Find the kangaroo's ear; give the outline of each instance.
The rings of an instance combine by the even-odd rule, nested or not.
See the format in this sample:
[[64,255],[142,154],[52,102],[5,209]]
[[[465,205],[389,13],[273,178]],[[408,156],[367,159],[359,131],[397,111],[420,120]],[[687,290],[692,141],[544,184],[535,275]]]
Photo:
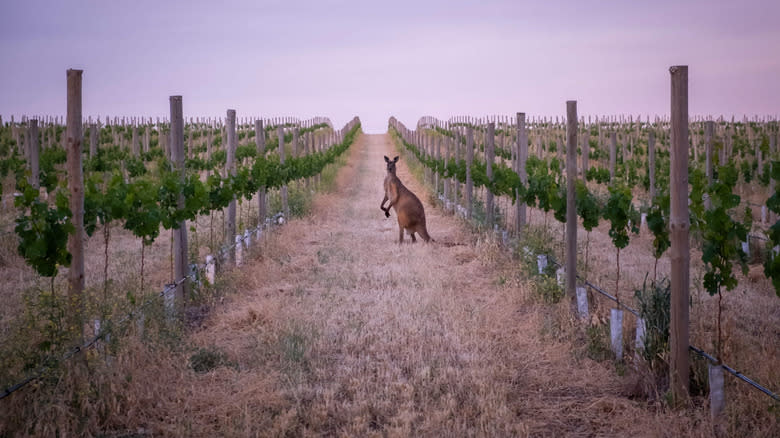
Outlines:
[[384,160],[389,163],[390,161],[388,157],[386,156],[384,156]]
[[399,156],[396,156],[393,161],[394,162],[398,162],[399,158]]

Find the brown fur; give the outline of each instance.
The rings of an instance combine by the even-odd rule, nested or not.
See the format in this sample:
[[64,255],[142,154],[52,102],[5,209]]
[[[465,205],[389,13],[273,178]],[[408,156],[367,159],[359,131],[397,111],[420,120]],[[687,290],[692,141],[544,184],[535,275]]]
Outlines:
[[[393,207],[397,216],[399,227],[399,243],[403,243],[404,229],[408,232],[411,237],[413,243],[416,242],[415,233],[417,233],[425,242],[432,241],[426,229],[426,222],[424,208],[420,200],[415,194],[405,187],[396,174],[396,169],[395,165],[399,158],[397,156],[391,161],[386,155],[384,158],[387,165],[387,174],[384,181],[384,190],[385,194],[379,209],[385,212],[386,217],[390,217],[389,209]],[[383,206],[389,200],[387,207]]]

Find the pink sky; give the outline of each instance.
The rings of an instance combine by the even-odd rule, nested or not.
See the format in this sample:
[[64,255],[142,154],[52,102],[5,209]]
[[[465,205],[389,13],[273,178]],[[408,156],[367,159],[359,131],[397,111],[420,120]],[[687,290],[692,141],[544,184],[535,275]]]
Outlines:
[[167,116],[169,95],[183,94],[185,116],[223,116],[227,108],[235,108],[239,116],[329,116],[339,127],[358,114],[368,132],[384,132],[391,114],[412,127],[421,115],[437,116],[503,114],[564,115],[566,99],[578,100],[579,114],[669,114],[669,65],[687,64],[690,70],[690,114],[695,115],[780,115],[780,1],[547,1],[367,1],[166,2],[146,1],[120,2],[104,1],[3,1],[0,5],[0,113],[6,120],[10,115],[65,114],[65,69],[84,68],[83,115],[128,115]]

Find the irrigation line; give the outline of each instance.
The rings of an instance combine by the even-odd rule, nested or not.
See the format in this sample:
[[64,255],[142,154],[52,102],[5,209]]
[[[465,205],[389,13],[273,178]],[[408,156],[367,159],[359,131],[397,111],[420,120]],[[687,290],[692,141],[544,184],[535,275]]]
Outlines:
[[284,216],[281,211],[273,216],[269,222],[262,222],[254,228],[250,230],[249,229],[245,230],[250,232],[249,237],[245,233],[241,234],[237,242],[224,246],[216,253],[216,257],[221,259],[231,250],[235,248],[239,243],[243,243],[247,238],[251,239],[251,234],[258,230],[262,230],[267,228],[271,226],[271,224],[276,223],[278,219]]
[[[625,304],[618,301],[617,298],[599,287],[591,283],[577,274],[576,278],[581,281],[587,286],[596,291],[600,293],[609,299],[617,303],[617,305],[624,308],[628,311],[633,314],[638,318],[642,318],[641,317],[638,312]],[[565,268],[564,266],[556,261],[554,257],[547,255],[547,258],[549,262],[561,268]]]
[[[689,349],[695,353],[707,359],[715,365],[720,365],[724,370],[769,396],[776,401],[780,402],[780,396],[746,376],[742,373],[725,364],[721,363],[714,357],[701,349],[689,344]],[[637,318],[641,318],[640,314],[635,310],[625,304],[618,302],[616,298],[601,288],[591,283],[587,280],[577,275],[577,279],[581,281],[587,286],[603,295],[636,316]],[[548,262],[554,265],[566,269],[563,265],[556,261],[554,257],[550,255],[546,255]],[[747,236],[763,240],[770,240],[758,235],[750,234]],[[648,327],[658,330],[660,329],[652,325]]]
[[[195,269],[189,274],[172,283],[167,283],[161,292],[148,299],[142,304],[117,322],[117,326],[120,326],[132,319],[148,307],[151,303],[175,289],[187,280],[197,281],[196,271],[205,269],[206,265],[201,265],[195,264]],[[11,386],[4,389],[0,396],[0,400],[2,400],[31,382],[41,377],[53,365],[44,365],[21,381]],[[94,345],[108,334],[108,330],[102,327],[98,334],[83,344],[75,347],[68,351],[62,356],[61,361],[67,360],[79,353],[85,351]],[[273,222],[259,224],[253,231],[276,222],[279,217],[283,217],[282,213],[277,213],[273,218]],[[222,255],[237,245],[234,243],[228,247],[221,249],[218,254]],[[240,242],[243,242],[245,236],[241,236]]]
[[[163,296],[180,285],[188,279],[195,280],[195,274],[194,272],[172,283],[167,284],[161,292],[148,299],[140,306],[118,321],[116,325],[122,325],[127,321],[132,319],[152,303],[156,299]],[[94,345],[108,334],[108,329],[101,329],[99,333],[83,344],[75,347],[65,353],[62,357],[62,361],[67,360],[79,353],[85,351]],[[35,372],[20,382],[5,389],[0,395],[0,399],[4,398],[23,387],[32,381],[42,376],[52,366],[48,365],[44,365]]]
[[[707,359],[715,365],[719,365],[725,370],[739,379],[751,385],[766,394],[776,401],[780,402],[780,396],[741,373],[725,364],[719,362],[715,357],[696,347],[689,344],[689,349],[694,352]],[[616,298],[597,286],[578,276],[576,277],[584,283],[584,284],[608,298],[616,302]],[[623,307],[638,318],[641,318],[638,312],[622,303],[617,304]],[[548,261],[557,266],[564,268],[564,266],[557,262],[553,257],[548,255]],[[657,330],[657,327],[652,327]]]
[[780,403],[780,396],[779,396],[763,386],[757,383],[740,372],[732,368],[725,364],[719,364],[718,360],[704,351],[689,344],[689,349],[712,362],[713,364],[722,366],[721,367],[725,370],[741,380],[751,385],[757,389],[763,392]]

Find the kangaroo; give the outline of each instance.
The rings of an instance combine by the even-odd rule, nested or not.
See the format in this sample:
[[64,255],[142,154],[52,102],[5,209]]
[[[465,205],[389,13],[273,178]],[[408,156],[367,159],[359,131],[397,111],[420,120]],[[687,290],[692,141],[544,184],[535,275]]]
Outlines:
[[[384,188],[385,194],[379,209],[385,212],[386,217],[390,217],[390,207],[393,207],[397,216],[399,227],[399,244],[403,242],[405,229],[411,237],[413,243],[416,242],[415,231],[426,242],[433,241],[427,232],[425,214],[423,205],[416,195],[406,188],[396,175],[396,164],[400,158],[397,155],[392,161],[386,156],[384,156],[387,168],[387,173],[384,182]],[[384,205],[388,200],[390,201],[386,208]]]

